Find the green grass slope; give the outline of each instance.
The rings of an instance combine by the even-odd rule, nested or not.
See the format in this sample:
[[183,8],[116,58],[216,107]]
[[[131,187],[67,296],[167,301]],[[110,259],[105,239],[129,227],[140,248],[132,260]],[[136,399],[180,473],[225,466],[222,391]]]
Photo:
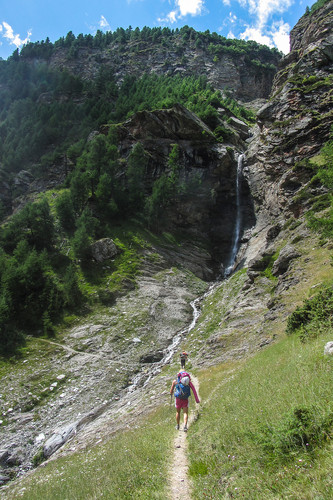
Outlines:
[[72,500],[101,498],[116,499],[165,499],[167,494],[168,458],[171,454],[172,438],[174,430],[169,409],[165,407],[158,410],[132,428],[110,437],[107,441],[92,447],[49,462],[43,466],[39,467],[35,473],[26,477],[14,487],[10,487],[4,494],[4,498],[15,498],[53,500]]
[[[210,359],[201,371],[194,370],[200,382],[201,409],[188,434],[189,450],[189,473],[193,483],[192,499],[244,498],[249,499],[327,499],[333,496],[331,435],[333,431],[332,368],[333,358],[324,355],[324,345],[333,338],[333,329],[331,315],[331,297],[322,303],[316,299],[313,315],[306,318],[306,324],[286,335],[287,319],[297,306],[306,304],[297,317],[299,321],[303,311],[308,311],[308,296],[319,297],[320,283],[331,286],[332,269],[329,264],[330,244],[319,248],[312,236],[302,243],[304,253],[291,272],[304,276],[297,285],[288,288],[279,299],[288,306],[281,316],[271,323],[269,335],[276,340],[263,348],[250,351],[247,357],[231,357],[221,364]],[[169,404],[165,381],[172,378],[179,365],[176,360],[162,371],[163,387],[160,405],[155,412],[138,420],[134,427],[105,438],[94,446],[74,451],[70,441],[64,450],[73,449],[68,455],[56,457],[25,477],[3,490],[3,498],[45,499],[138,498],[147,499],[154,498],[167,499],[169,494],[169,469],[172,462],[174,429],[174,410]],[[183,345],[191,349],[205,343],[204,325],[210,325],[212,335],[221,326],[215,315],[221,319],[221,303],[233,294],[240,294],[244,273],[240,271],[220,287],[202,303],[202,319]],[[253,311],[249,310],[249,317],[253,317]]]
[[194,498],[231,498],[264,499],[291,498],[296,499],[333,498],[333,482],[331,477],[332,461],[332,446],[330,442],[333,418],[332,385],[333,381],[332,358],[323,355],[325,343],[332,339],[333,332],[330,326],[325,334],[303,345],[297,337],[285,338],[247,361],[234,366],[218,366],[200,373],[201,398],[205,401],[198,420],[190,435],[190,473],[194,482]]

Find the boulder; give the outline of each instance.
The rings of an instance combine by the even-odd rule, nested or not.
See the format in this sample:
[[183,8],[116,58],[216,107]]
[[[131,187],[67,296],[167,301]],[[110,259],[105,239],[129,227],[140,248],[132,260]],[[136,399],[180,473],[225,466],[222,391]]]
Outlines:
[[157,350],[159,351],[150,352],[145,354],[140,357],[140,362],[143,363],[153,363],[158,362],[162,360],[164,355],[162,350]]
[[76,434],[77,426],[77,421],[59,429],[55,430],[54,434],[48,439],[44,445],[43,449],[43,453],[46,459],[54,453],[69,440],[72,436]]
[[255,257],[249,261],[248,268],[248,275],[253,272],[258,272],[263,271],[266,269],[271,257],[273,256],[274,252],[274,250],[270,249],[260,253]]
[[281,226],[279,224],[275,224],[268,229],[267,234],[267,242],[269,243],[276,239],[276,238],[279,234],[281,230]]
[[288,269],[289,265],[291,261],[292,260],[300,256],[300,254],[294,247],[290,245],[286,245],[281,251],[278,258],[277,259],[274,263],[272,270],[272,274],[275,276],[278,276],[285,273]]
[[247,124],[240,120],[234,117],[230,117],[228,122],[232,127],[238,131],[240,135],[243,140],[247,139],[249,136],[249,128]]
[[99,263],[101,263],[107,260],[115,257],[119,252],[119,250],[111,238],[104,238],[94,242],[91,246],[91,253],[93,258]]
[[8,450],[7,449],[3,449],[1,450],[0,451],[0,464],[4,464],[3,465],[7,464],[7,459],[8,459],[10,454]]
[[324,349],[324,354],[327,355],[333,355],[333,341],[329,341],[331,342],[327,342]]
[[10,453],[6,460],[6,465],[7,465],[11,467],[17,466],[22,464],[23,460],[22,451],[22,449],[18,449]]
[[11,478],[7,475],[2,473],[0,473],[0,485],[3,485],[4,483],[9,481],[10,479]]

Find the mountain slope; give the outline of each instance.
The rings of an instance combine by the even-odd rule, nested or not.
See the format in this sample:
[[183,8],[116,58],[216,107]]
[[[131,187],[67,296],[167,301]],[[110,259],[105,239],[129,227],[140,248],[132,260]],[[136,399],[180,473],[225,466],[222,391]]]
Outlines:
[[[197,498],[204,498],[208,492],[214,499],[240,495],[246,498],[274,498],[288,494],[292,498],[312,498],[317,495],[330,496],[332,489],[326,480],[330,469],[331,403],[328,390],[331,385],[330,358],[323,358],[323,349],[332,332],[328,319],[304,327],[310,336],[319,332],[321,336],[301,346],[298,339],[285,339],[288,316],[310,296],[315,296],[323,283],[331,287],[331,240],[310,231],[306,214],[321,195],[329,195],[324,184],[311,181],[314,173],[301,163],[308,159],[315,161],[329,135],[331,119],[331,31],[332,1],[305,18],[293,29],[292,52],[284,61],[276,77],[270,102],[258,112],[258,124],[246,155],[243,183],[248,200],[243,209],[245,214],[254,203],[256,226],[242,235],[242,244],[237,261],[239,271],[216,285],[192,307],[201,314],[194,328],[181,330],[191,319],[190,301],[207,289],[207,283],[187,270],[188,253],[194,254],[187,242],[158,239],[153,245],[145,232],[146,243],[141,250],[141,276],[136,276],[137,287],[82,322],[81,328],[71,327],[54,343],[63,344],[65,348],[49,343],[54,358],[48,358],[41,379],[53,365],[58,368],[39,390],[39,400],[30,415],[6,410],[6,437],[14,430],[20,430],[20,443],[13,441],[2,456],[8,472],[20,459],[24,469],[34,454],[36,463],[44,456],[47,438],[55,436],[56,418],[72,439],[53,456],[64,456],[61,461],[53,460],[8,491],[31,499],[37,490],[44,498],[60,498],[64,487],[83,498],[101,493],[114,494],[112,470],[125,443],[127,452],[133,454],[134,468],[124,470],[125,486],[118,485],[118,498],[126,498],[128,484],[135,488],[137,498],[144,498],[151,487],[159,498],[167,493],[167,478],[161,474],[157,483],[154,478],[158,467],[165,467],[172,454],[170,447],[173,411],[167,408],[170,381],[178,368],[177,349],[186,348],[191,354],[189,368],[199,374],[203,407],[190,435],[190,469]],[[302,415],[319,416],[315,436],[302,444],[284,445],[283,436],[293,431]],[[25,375],[25,359],[14,361],[11,375],[5,374],[6,382],[13,380],[13,399],[8,390],[5,394],[8,404],[32,389],[33,375],[19,395],[17,388]],[[140,464],[135,436],[154,439],[156,428],[161,436],[158,443],[165,456],[156,458],[156,469],[151,462],[149,448],[144,447]],[[149,138],[144,135],[148,114],[134,116],[125,126],[124,147],[128,146],[128,131],[149,142],[155,129],[148,126]],[[83,462],[86,472],[97,459],[97,481],[80,481],[78,491],[77,478]],[[200,244],[192,268],[197,274],[206,248]],[[57,376],[63,374],[63,393],[50,387]],[[137,424],[134,434],[125,432],[110,438],[110,433]],[[39,432],[45,435],[38,439],[34,420],[47,413],[49,421],[41,419]],[[58,465],[66,470],[64,486],[57,479]],[[146,414],[160,403],[162,407],[156,418]],[[107,371],[111,362],[122,362],[122,369]],[[76,377],[87,377],[83,385],[72,384]],[[101,462],[107,458],[110,474],[106,474]],[[33,340],[27,349],[34,349],[43,341]],[[87,409],[85,397],[89,399],[91,412],[78,415]],[[275,441],[267,437],[266,428],[272,430]],[[100,448],[94,446],[99,440],[106,441]],[[45,405],[38,403],[46,392]],[[82,450],[90,449],[92,460]],[[33,362],[41,363],[41,352]],[[234,176],[236,164],[234,156],[232,166]],[[57,373],[64,365],[66,373]],[[232,197],[234,215],[236,199]],[[302,43],[302,32],[308,33]],[[35,369],[30,356],[27,361]],[[328,215],[327,205],[321,208]]]

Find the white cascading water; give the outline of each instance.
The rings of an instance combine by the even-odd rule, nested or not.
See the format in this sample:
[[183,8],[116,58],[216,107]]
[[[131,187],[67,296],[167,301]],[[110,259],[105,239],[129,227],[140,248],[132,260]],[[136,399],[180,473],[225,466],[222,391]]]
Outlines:
[[136,386],[141,385],[144,387],[148,384],[152,377],[156,375],[161,372],[162,367],[170,362],[178,348],[178,344],[179,345],[183,337],[186,337],[195,326],[198,318],[200,314],[200,310],[199,303],[203,297],[199,297],[194,300],[190,303],[193,311],[193,318],[191,324],[180,331],[173,337],[172,342],[169,346],[165,349],[163,359],[151,366],[149,370],[144,373],[141,372],[134,377],[132,381],[132,385],[130,386],[129,391],[132,391]]
[[233,243],[230,257],[229,262],[224,272],[224,278],[228,277],[233,271],[235,262],[239,247],[239,243],[241,228],[242,217],[241,216],[241,181],[244,156],[245,155],[239,154],[237,162],[236,185],[236,219],[233,236]]
[[128,388],[128,392],[132,392],[136,387],[140,386],[145,387],[155,375],[161,372],[163,366],[164,366],[170,362],[178,349],[180,343],[191,331],[195,326],[200,314],[200,305],[201,301],[211,294],[219,283],[220,282],[214,282],[205,293],[205,294],[193,300],[190,304],[193,311],[193,318],[191,324],[180,331],[173,337],[172,342],[164,351],[164,355],[162,360],[153,364],[143,372],[138,373],[132,380],[132,385]]

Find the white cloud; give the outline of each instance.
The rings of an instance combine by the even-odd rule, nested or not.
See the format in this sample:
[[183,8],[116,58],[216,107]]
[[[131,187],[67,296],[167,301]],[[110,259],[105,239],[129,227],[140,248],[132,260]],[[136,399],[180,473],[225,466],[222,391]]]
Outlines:
[[[244,32],[240,34],[240,38],[247,40],[253,40],[259,43],[264,44],[270,47],[276,47],[284,53],[289,53],[289,38],[290,26],[282,20],[274,23],[270,27],[269,21],[272,16],[278,14],[282,14],[290,8],[294,1],[295,0],[237,0],[242,7],[248,10],[249,14],[255,18],[251,25],[247,26]],[[229,19],[229,23],[233,20]]]
[[200,15],[202,11],[203,7],[203,0],[176,0],[176,5],[178,5],[180,12],[180,16],[183,17],[189,14],[193,16]]
[[32,33],[30,30],[27,32],[27,36],[25,39],[21,39],[19,34],[14,34],[14,30],[13,29],[8,23],[4,22],[3,21],[0,25],[1,29],[0,30],[2,36],[8,40],[10,44],[14,45],[18,48],[22,47],[22,46],[30,41],[30,38]]
[[275,47],[285,54],[286,54],[290,51],[289,36],[290,28],[289,24],[282,21],[277,23],[273,23],[271,30],[267,29],[267,31],[260,27],[252,27],[248,26],[244,32],[240,34],[240,38],[246,40],[253,40],[258,43],[266,45],[271,48]]
[[272,27],[272,38],[276,47],[285,54],[289,52],[290,48],[290,40],[289,36],[290,30],[290,25],[287,23],[283,23],[285,22],[281,21],[278,23],[274,23]]
[[263,34],[260,28],[251,27],[247,27],[245,31],[244,32],[240,34],[241,39],[248,40],[252,40],[257,42],[258,43],[266,45],[270,47],[274,47],[271,38],[268,36]]
[[232,25],[233,24],[237,21],[237,16],[231,12],[229,14],[229,21]]
[[[257,17],[257,26],[261,27],[264,26],[271,15],[277,13],[282,13],[289,9],[293,2],[293,0],[247,0],[247,4],[249,8],[249,13]],[[244,3],[244,0],[241,0],[240,3]]]
[[179,19],[188,15],[196,16],[201,15],[204,9],[204,0],[175,0],[175,6],[174,10],[170,11],[165,18],[158,18],[158,22],[165,22],[174,23]]
[[167,17],[170,22],[172,23],[176,22],[177,18],[177,11],[171,11],[168,15]]
[[246,8],[247,6],[247,0],[238,0],[238,1],[241,6],[241,7]]
[[231,1],[229,0],[222,0],[223,4],[226,6],[230,6],[231,5]]
[[110,30],[110,26],[108,22],[104,16],[102,15],[101,14],[101,18],[99,22],[99,25],[102,30],[106,30],[106,31]]

